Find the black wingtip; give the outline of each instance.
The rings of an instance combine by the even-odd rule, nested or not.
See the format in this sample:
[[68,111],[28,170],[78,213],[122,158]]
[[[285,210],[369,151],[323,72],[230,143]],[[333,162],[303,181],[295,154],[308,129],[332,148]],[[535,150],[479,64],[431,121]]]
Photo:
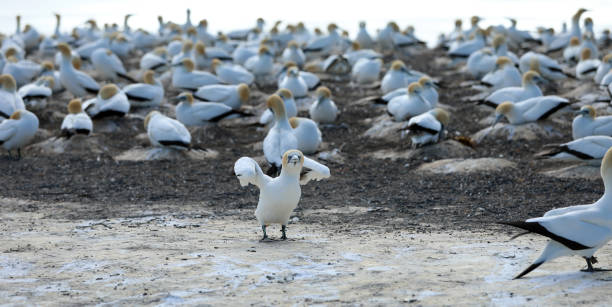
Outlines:
[[139,82],[130,76],[126,74],[123,74],[119,73],[118,76],[132,83],[137,83]]
[[545,262],[536,262],[531,265],[518,275],[512,279],[514,279],[514,280],[522,278],[524,276],[537,268]]

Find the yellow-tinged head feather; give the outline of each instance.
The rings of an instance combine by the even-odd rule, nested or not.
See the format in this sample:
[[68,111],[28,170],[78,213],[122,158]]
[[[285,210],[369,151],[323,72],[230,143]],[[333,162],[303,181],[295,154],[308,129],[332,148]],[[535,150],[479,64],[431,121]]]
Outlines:
[[196,29],[194,28],[196,27],[191,27],[187,30],[187,34],[190,35],[196,35],[197,33]]
[[19,120],[20,119],[22,114],[21,115],[21,110],[18,110],[14,111],[11,115],[9,119],[15,120]]
[[214,58],[211,63],[211,68],[214,72],[218,66],[222,64],[222,61],[217,58]]
[[432,79],[427,76],[422,76],[418,81],[418,83],[422,86],[423,86],[428,83],[432,82]]
[[474,25],[478,24],[478,23],[481,19],[480,17],[476,16],[472,16],[470,20],[471,20],[471,24]]
[[273,94],[267,100],[267,107],[271,109],[277,118],[286,116],[284,103],[280,96]]
[[79,70],[80,69],[82,65],[82,61],[80,57],[74,57],[71,59],[71,63],[75,69]]
[[494,48],[496,48],[500,46],[505,43],[505,39],[506,39],[504,35],[498,34],[500,35],[496,35],[493,40],[493,44]]
[[418,82],[412,82],[408,87],[408,93],[411,94],[420,89],[422,88]]
[[298,67],[298,65],[293,61],[287,61],[284,65],[285,68],[288,69],[291,67]]
[[49,76],[44,76],[42,77],[41,78],[41,79],[46,81],[48,85],[49,88],[53,88],[55,84],[55,79],[53,77]]
[[261,56],[261,54],[270,53],[269,48],[267,46],[263,45],[261,46],[260,47],[258,52]]
[[193,61],[191,59],[187,58],[186,58],[181,61],[181,62],[183,66],[187,71],[191,72],[195,69],[195,65]]
[[201,21],[200,19],[199,25],[203,27],[207,27],[208,24],[207,19],[202,19]]
[[496,63],[497,66],[502,67],[506,65],[511,64],[513,63],[511,59],[509,57],[503,56],[501,56],[497,58]]
[[5,51],[5,55],[8,59],[8,57],[16,56],[17,54],[17,50],[15,48],[11,47],[10,47]]
[[322,31],[318,28],[315,28],[314,31],[317,36],[322,35]]
[[154,71],[150,70],[147,70],[143,75],[143,79],[144,83],[148,84],[153,85],[155,84],[154,75],[155,74]]
[[588,115],[593,118],[596,116],[596,111],[593,106],[588,105],[580,107],[580,111],[588,110]]
[[0,75],[0,81],[2,85],[2,88],[8,91],[12,91],[16,90],[16,82],[13,76],[9,74],[2,74],[4,75]]
[[534,78],[539,77],[540,77],[540,74],[538,72],[531,70],[524,74],[522,78],[522,82],[523,84],[527,84],[532,83]]
[[298,127],[300,122],[299,118],[297,117],[291,117],[289,120],[289,122],[292,128],[294,128],[294,129]]
[[581,52],[581,60],[587,60],[591,58],[591,50],[588,48],[583,48]]
[[71,56],[71,50],[67,43],[59,43],[57,46],[58,50],[61,52],[62,56],[69,57]]
[[155,110],[150,112],[146,115],[146,116],[144,120],[144,127],[146,131],[148,128],[148,123],[149,123],[151,118],[155,115],[160,113],[161,112]]
[[570,40],[570,46],[576,46],[580,45],[580,39],[578,37],[574,36],[572,36]]
[[110,98],[117,94],[119,92],[119,88],[114,84],[107,84],[100,89],[99,94],[100,98],[104,99],[105,100]]
[[502,103],[497,106],[495,111],[499,114],[506,115],[510,114],[510,113],[514,107],[514,104],[511,102],[507,101]]
[[392,62],[391,67],[392,70],[399,70],[406,67],[403,61],[399,60],[396,60]]
[[462,20],[460,19],[456,19],[455,22],[455,26],[457,27],[461,27],[462,25]]
[[603,62],[611,62],[612,60],[612,53],[611,53],[607,54],[607,55],[603,57]]
[[331,98],[331,94],[332,96],[330,89],[325,86],[321,86],[316,89],[316,93],[318,96],[328,98],[328,99]]
[[153,52],[155,52],[153,53],[159,56],[167,55],[168,53],[167,49],[164,47],[156,47]]
[[43,69],[48,70],[53,70],[54,68],[54,64],[50,61],[43,61],[42,65]]
[[191,51],[193,48],[193,43],[191,41],[187,40],[182,44],[182,52],[186,53],[187,52]]
[[185,100],[189,105],[193,105],[194,101],[195,101],[193,95],[189,92],[183,92],[177,96],[179,97],[177,98],[181,99],[185,99]]
[[250,90],[248,85],[244,83],[242,83],[238,85],[237,89],[239,97],[239,98],[241,101],[241,102],[245,103],[249,100],[250,96]]
[[197,54],[204,55],[206,53],[206,49],[205,44],[199,41],[195,44],[195,49]]
[[435,108],[433,111],[435,118],[441,123],[445,126],[447,126],[449,122],[450,118],[450,114],[445,110],[440,108]]
[[287,46],[290,48],[297,48],[299,47],[298,43],[294,40],[291,40],[288,44]]
[[289,89],[284,88],[280,88],[282,89],[277,90],[276,94],[280,96],[281,98],[285,99],[289,99],[293,98],[293,94],[292,93]]
[[331,32],[339,28],[338,27],[336,24],[332,23],[330,23],[327,28],[329,32]]
[[300,159],[300,163],[299,161],[300,166],[302,166],[304,162],[304,156],[302,152],[294,149],[295,150],[290,150],[286,151],[283,155],[282,162],[282,166],[284,170],[287,166],[288,161],[289,157],[290,156],[295,154],[299,155]]
[[78,114],[82,112],[82,108],[81,99],[77,99],[72,99],[69,103],[67,107],[69,114]]
[[354,50],[359,50],[361,49],[361,45],[356,41],[353,41],[351,44],[351,48]]

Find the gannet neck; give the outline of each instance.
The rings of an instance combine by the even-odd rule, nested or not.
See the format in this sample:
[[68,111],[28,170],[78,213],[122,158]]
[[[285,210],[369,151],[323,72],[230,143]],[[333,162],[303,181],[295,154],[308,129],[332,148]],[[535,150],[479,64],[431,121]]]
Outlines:
[[[604,185],[605,189],[604,194],[602,198],[612,199],[612,150],[608,149],[602,160],[601,168],[600,170]],[[612,204],[609,205],[612,206]]]

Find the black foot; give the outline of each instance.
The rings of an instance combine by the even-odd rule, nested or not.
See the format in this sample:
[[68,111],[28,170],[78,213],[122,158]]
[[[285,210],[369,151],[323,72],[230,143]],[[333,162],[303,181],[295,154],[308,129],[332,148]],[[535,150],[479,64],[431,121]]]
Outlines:
[[609,269],[595,268],[591,265],[598,262],[597,258],[596,258],[593,256],[592,256],[589,258],[584,257],[584,258],[587,263],[587,267],[588,268],[580,270],[583,272],[587,272],[591,273],[596,272],[603,272],[612,271],[611,269]]
[[282,225],[281,231],[282,233],[281,240],[287,240],[286,231],[286,225]]
[[271,241],[267,235],[266,231],[266,227],[268,226],[265,225],[260,226],[262,227],[263,235],[262,240],[261,238],[260,242],[267,242]]

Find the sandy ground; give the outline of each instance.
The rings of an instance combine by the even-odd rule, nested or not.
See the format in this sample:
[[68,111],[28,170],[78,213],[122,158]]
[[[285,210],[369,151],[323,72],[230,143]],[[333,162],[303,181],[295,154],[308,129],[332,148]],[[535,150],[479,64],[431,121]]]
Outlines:
[[[5,212],[1,214],[0,294],[6,306],[23,304],[58,305],[195,305],[353,305],[534,305],[606,305],[609,301],[609,291],[612,273],[584,273],[577,271],[585,265],[581,258],[564,258],[545,265],[521,281],[511,279],[531,262],[543,247],[545,240],[535,236],[525,236],[510,242],[508,233],[458,231],[422,233],[401,230],[391,231],[384,227],[364,225],[323,225],[298,222],[289,225],[289,241],[258,242],[260,234],[254,218],[239,219],[235,216],[250,216],[252,209],[233,210],[234,216],[217,216],[204,208],[199,215],[155,215],[150,212],[134,212],[134,216],[99,220],[72,220],[46,217],[44,213],[20,212]],[[363,213],[363,207],[349,207],[342,210],[307,210],[303,216],[334,215],[350,215]],[[612,249],[608,245],[598,253],[602,266],[610,266]],[[27,206],[33,202],[4,198],[2,202]],[[278,235],[275,228],[270,234]]]

